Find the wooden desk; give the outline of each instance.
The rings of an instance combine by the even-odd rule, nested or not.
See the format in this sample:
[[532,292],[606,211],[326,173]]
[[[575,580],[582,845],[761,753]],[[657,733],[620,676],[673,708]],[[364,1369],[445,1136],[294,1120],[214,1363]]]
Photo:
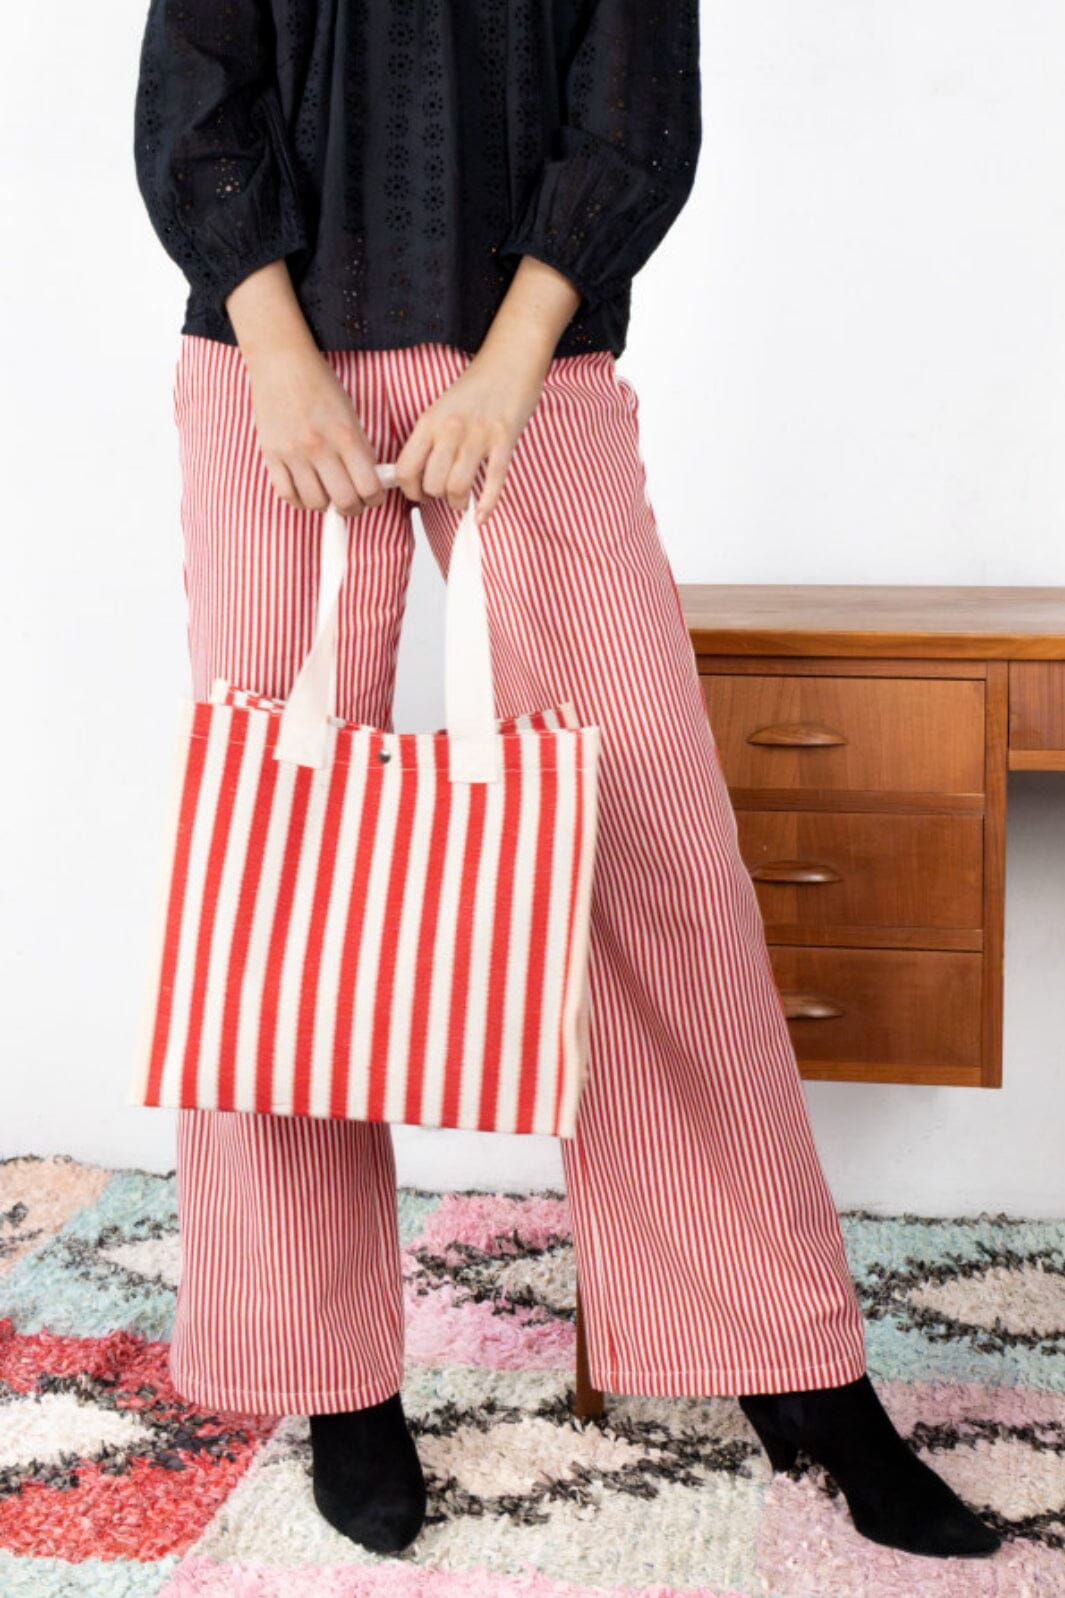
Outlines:
[[1010,769],[1065,771],[1065,589],[1033,587],[689,584],[678,587],[735,812],[741,848],[758,894],[773,962],[803,1077],[1000,1087],[1007,774]]

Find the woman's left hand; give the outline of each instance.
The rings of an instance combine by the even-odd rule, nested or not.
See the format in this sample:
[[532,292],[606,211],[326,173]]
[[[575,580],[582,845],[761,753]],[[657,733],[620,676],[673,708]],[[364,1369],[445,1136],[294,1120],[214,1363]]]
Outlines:
[[446,497],[454,510],[464,511],[481,462],[488,457],[484,486],[476,506],[476,520],[481,524],[495,507],[516,442],[537,404],[560,337],[581,299],[579,290],[564,274],[534,256],[523,256],[483,341],[457,379],[421,414],[396,460],[396,481],[408,498]]
[[547,370],[539,357],[515,360],[513,350],[483,347],[473,355],[463,372],[421,414],[396,459],[396,481],[408,498],[445,497],[456,512],[465,510],[480,463],[488,458],[484,486],[476,507],[476,522],[482,523],[496,505],[516,442],[538,402]]

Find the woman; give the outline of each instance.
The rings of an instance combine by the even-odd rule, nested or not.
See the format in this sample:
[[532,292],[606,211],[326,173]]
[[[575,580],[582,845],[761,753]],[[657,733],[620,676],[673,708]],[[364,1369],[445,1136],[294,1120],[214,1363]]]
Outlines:
[[[816,1153],[794,1055],[674,583],[646,491],[634,390],[615,370],[626,337],[631,280],[665,235],[691,191],[701,137],[697,0],[473,0],[371,5],[364,0],[151,0],[141,53],[135,141],[137,179],[154,228],[190,283],[175,383],[193,691],[204,699],[215,675],[283,699],[311,639],[321,512],[331,500],[352,522],[353,555],[342,605],[337,713],[390,730],[395,659],[412,549],[412,501],[443,573],[460,514],[476,486],[499,716],[569,699],[602,733],[599,830],[590,947],[591,1057],[574,1139],[561,1141],[592,1381],[607,1392],[736,1395],[778,1469],[802,1447],[835,1475],[858,1529],[874,1540],[929,1555],[990,1553],[1000,1542],[896,1433],[865,1373],[863,1326],[834,1206]],[[176,1390],[200,1404],[310,1416],[315,1503],[335,1527],[371,1549],[395,1552],[416,1537],[426,1509],[425,1480],[402,1409],[403,1317],[393,1149],[388,1125],[195,1110],[179,1112],[177,1146],[182,1272],[170,1359]],[[401,493],[381,489],[373,463],[395,459]]]

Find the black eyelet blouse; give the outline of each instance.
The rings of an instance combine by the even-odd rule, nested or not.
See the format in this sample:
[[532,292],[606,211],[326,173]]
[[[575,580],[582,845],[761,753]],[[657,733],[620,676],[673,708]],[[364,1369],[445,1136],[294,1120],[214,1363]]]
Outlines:
[[660,243],[692,189],[701,137],[698,0],[157,0],[149,0],[134,103],[135,176],[153,228],[190,285],[182,330],[235,344],[224,298],[251,270],[287,257],[297,297],[320,348],[385,348],[435,339],[476,351],[523,253],[544,260],[569,278],[583,298],[555,348],[557,355],[625,347],[632,278]]

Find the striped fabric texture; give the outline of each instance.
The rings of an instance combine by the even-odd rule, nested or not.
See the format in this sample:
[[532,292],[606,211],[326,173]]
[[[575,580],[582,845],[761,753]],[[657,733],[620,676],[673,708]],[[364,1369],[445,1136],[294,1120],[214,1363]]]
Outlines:
[[500,782],[449,782],[447,733],[390,733],[331,716],[328,760],[320,770],[273,758],[283,703],[218,680],[207,703],[183,699],[148,988],[130,1102],[141,1105],[322,1116],[571,1137],[587,1063],[587,924],[594,854],[597,727],[580,727],[572,704],[497,720],[503,767]]
[[[835,1206],[818,1157],[800,1078],[676,586],[647,491],[635,392],[606,350],[555,358],[509,464],[502,496],[480,530],[498,717],[572,703],[581,724],[600,727],[596,849],[589,928],[589,1059],[572,1138],[559,1139],[591,1377],[605,1392],[655,1395],[733,1394],[838,1385],[865,1370],[864,1329]],[[299,1415],[372,1405],[402,1386],[406,1320],[392,1127],[388,1122],[192,1109],[177,1111],[177,1182],[182,1262],[169,1369],[178,1392],[210,1407]],[[275,495],[256,442],[248,373],[239,348],[184,334],[174,383],[193,697],[208,700],[215,677],[284,701],[314,632],[320,520]],[[390,493],[358,518],[358,547],[339,606],[337,712],[366,726],[390,730],[402,620],[414,553],[423,534],[433,558],[427,582],[446,572],[460,514],[445,500]],[[453,346],[424,343],[323,353],[352,400],[378,460],[394,461],[420,415],[465,372],[470,356]],[[707,524],[697,462],[683,511],[700,525],[709,577],[724,529]]]

